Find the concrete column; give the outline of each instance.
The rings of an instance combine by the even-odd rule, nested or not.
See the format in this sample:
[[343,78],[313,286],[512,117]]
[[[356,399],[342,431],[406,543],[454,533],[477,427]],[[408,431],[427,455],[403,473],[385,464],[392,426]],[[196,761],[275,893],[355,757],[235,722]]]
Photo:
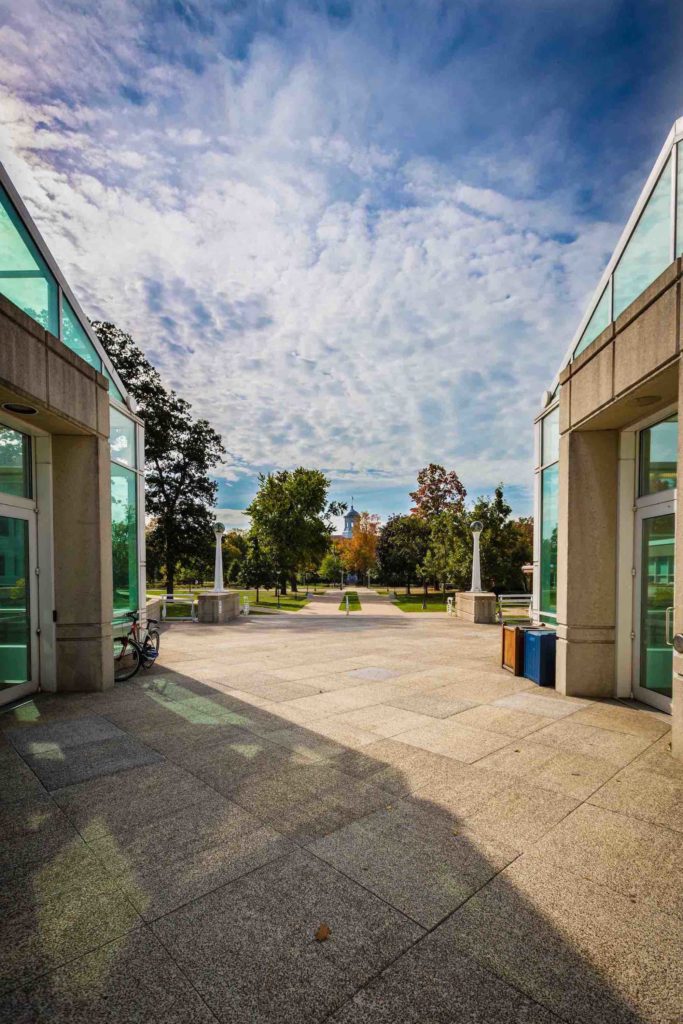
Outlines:
[[602,697],[611,696],[615,693],[615,643],[617,555],[618,431],[576,431],[563,434],[560,443],[558,550],[557,654],[556,685],[559,692],[569,695]]
[[113,685],[112,620],[111,484],[109,446],[104,437],[97,435],[53,435],[54,582],[55,588],[57,666],[57,691],[103,691]]

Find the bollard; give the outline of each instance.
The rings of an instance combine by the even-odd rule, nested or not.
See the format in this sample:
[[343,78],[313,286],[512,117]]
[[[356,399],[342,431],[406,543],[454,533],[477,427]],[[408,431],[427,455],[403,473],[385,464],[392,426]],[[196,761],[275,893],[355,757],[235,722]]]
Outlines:
[[348,593],[345,597],[346,609],[346,614],[348,617],[349,613],[349,598]]
[[452,615],[453,613],[453,597],[448,597],[447,600],[447,611],[448,615]]

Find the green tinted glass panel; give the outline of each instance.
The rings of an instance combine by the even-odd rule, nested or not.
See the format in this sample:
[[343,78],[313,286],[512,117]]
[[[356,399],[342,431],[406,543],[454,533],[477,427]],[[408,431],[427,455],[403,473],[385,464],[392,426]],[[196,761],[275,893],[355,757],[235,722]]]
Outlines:
[[21,309],[54,335],[58,335],[58,314],[57,285],[4,189],[0,185],[0,292]]
[[93,344],[78,319],[67,299],[63,295],[62,304],[61,339],[64,344],[93,367],[99,371],[102,365],[101,360]]
[[557,613],[557,547],[559,468],[556,464],[542,471],[541,478],[541,578],[540,611],[548,613]]
[[639,497],[677,488],[677,476],[678,420],[676,415],[642,431],[640,435],[639,474]]
[[138,608],[138,566],[136,474],[122,466],[111,464],[112,541],[113,567],[113,593],[114,615],[116,617]]
[[609,282],[600,298],[590,319],[573,353],[573,358],[579,355],[600,334],[606,329],[611,321],[611,286]]
[[649,199],[614,272],[614,314],[615,318],[663,272],[671,261],[671,168],[669,159]]
[[677,147],[677,193],[676,230],[676,256],[683,255],[683,143],[679,143]]
[[32,490],[31,469],[31,441],[27,435],[0,424],[0,492],[21,497],[30,498]]
[[0,515],[0,689],[27,682],[31,679],[30,621],[29,586],[30,581],[28,524],[26,520]]
[[133,421],[110,405],[110,446],[112,459],[134,468],[136,464],[135,449],[135,425]]
[[541,464],[544,465],[557,461],[559,457],[559,407],[558,407],[543,418],[542,425],[541,437],[542,443]]
[[640,641],[640,687],[671,698],[672,692],[672,651],[670,634],[674,599],[674,543],[675,517],[672,513],[643,520],[641,582]]
[[107,379],[108,383],[109,396],[125,404],[125,400],[124,397],[114,381],[111,375],[104,364],[102,364],[102,372]]

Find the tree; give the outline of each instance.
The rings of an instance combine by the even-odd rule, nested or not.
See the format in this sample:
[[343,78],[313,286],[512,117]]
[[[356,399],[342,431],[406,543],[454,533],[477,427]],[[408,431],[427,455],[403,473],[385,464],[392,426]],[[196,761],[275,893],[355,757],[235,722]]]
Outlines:
[[324,555],[319,567],[318,573],[321,579],[326,582],[339,581],[341,577],[341,573],[343,569],[343,564],[339,549],[337,545],[333,543],[328,552]]
[[250,533],[248,538],[246,556],[241,565],[237,579],[242,587],[256,590],[256,603],[259,603],[260,588],[266,586],[273,581],[273,568],[261,546],[257,535]]
[[213,531],[217,484],[209,477],[209,471],[222,462],[225,451],[220,437],[205,419],[193,419],[189,403],[164,386],[161,377],[129,335],[110,323],[94,322],[93,327],[115,366],[127,390],[137,402],[139,414],[145,423],[146,512],[154,517],[153,542],[166,569],[167,594],[173,594],[177,568],[181,560],[191,559],[206,551],[206,544]]
[[341,559],[346,571],[355,573],[361,577],[365,575],[376,566],[376,554],[379,524],[379,517],[363,511],[354,525],[352,536],[344,545],[341,551]]
[[464,507],[464,500],[467,493],[455,471],[448,472],[442,465],[432,463],[418,472],[417,479],[418,489],[409,495],[415,504],[411,510],[411,514],[423,518],[427,518],[445,511],[455,512]]
[[470,511],[457,514],[454,539],[453,568],[455,581],[458,586],[468,586],[471,578],[472,562],[472,540],[470,523],[478,519],[483,525],[480,542],[482,587],[496,593],[517,592],[527,589],[521,567],[532,559],[532,532],[529,519],[511,520],[511,507],[505,502],[503,487],[502,483],[496,487],[493,497],[479,497]]
[[329,482],[321,471],[300,467],[292,471],[286,470],[259,476],[259,489],[247,511],[252,523],[251,531],[258,540],[264,553],[272,564],[283,593],[286,593],[287,581],[296,591],[296,575],[298,570],[311,561],[318,562],[328,550],[332,530],[331,517],[339,514],[340,505],[326,501]]
[[457,564],[453,558],[458,546],[459,534],[460,530],[457,514],[451,511],[443,511],[433,516],[429,522],[430,531],[428,549],[420,568],[420,574],[424,582],[432,580],[445,592],[447,583],[458,581]]
[[422,562],[427,552],[429,540],[429,527],[426,521],[420,517],[411,515],[406,516],[396,515],[389,518],[380,533],[377,544],[376,555],[381,578],[392,585],[405,583],[409,594],[411,581],[416,577],[417,568]]

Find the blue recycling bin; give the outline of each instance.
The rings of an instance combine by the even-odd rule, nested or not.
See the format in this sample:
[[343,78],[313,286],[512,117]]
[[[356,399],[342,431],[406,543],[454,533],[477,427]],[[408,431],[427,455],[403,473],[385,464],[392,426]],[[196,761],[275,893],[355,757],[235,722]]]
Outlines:
[[524,676],[540,686],[555,686],[556,639],[556,633],[551,630],[526,630],[524,634]]

